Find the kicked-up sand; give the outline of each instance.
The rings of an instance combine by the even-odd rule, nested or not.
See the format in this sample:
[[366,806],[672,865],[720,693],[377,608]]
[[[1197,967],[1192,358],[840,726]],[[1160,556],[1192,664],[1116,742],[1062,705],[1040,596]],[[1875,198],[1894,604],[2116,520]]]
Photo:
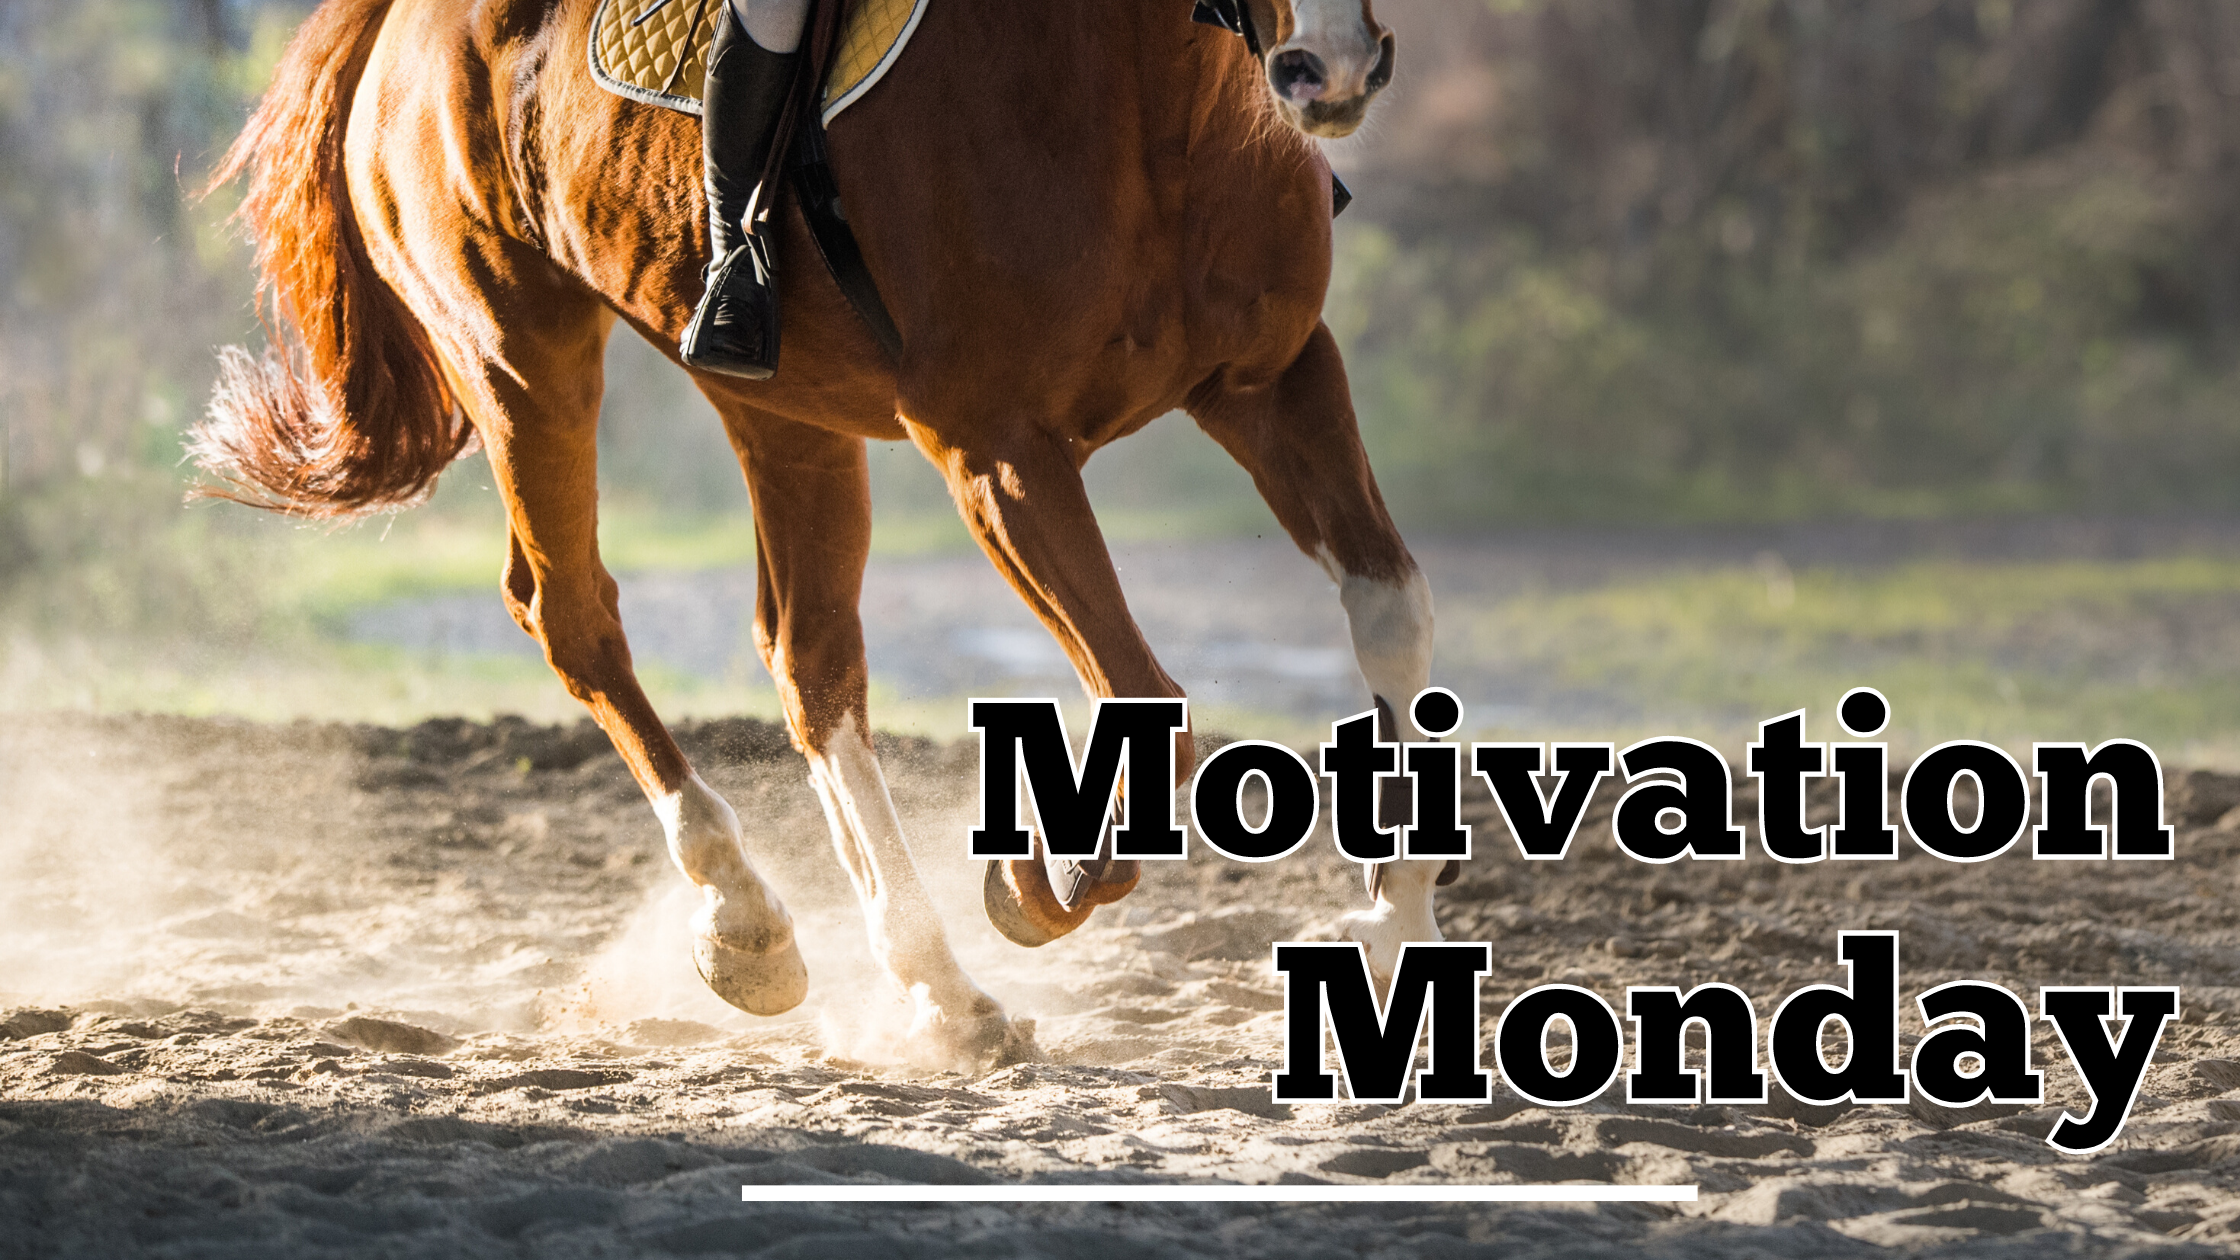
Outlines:
[[[1795,987],[1844,980],[1833,954],[1838,929],[1900,930],[1905,1044],[1920,1034],[1912,997],[1947,979],[1991,979],[2034,1001],[2040,984],[2179,984],[2184,996],[2121,1139],[2090,1159],[2059,1155],[2041,1139],[2085,1093],[2043,1024],[2035,1032],[2049,1103],[2043,1107],[1833,1106],[1627,1106],[1620,1086],[1577,1108],[1534,1107],[1499,1086],[1490,1105],[1272,1105],[1266,1077],[1282,1063],[1284,1019],[1269,943],[1319,935],[1362,900],[1359,875],[1319,837],[1293,859],[1252,867],[1201,856],[1150,870],[1140,891],[1071,938],[1032,952],[1000,940],[979,913],[979,867],[963,858],[973,750],[883,740],[897,803],[966,969],[1034,1030],[1042,1057],[963,1075],[908,1066],[904,1001],[879,978],[802,764],[771,727],[741,720],[685,725],[680,739],[746,822],[753,857],[797,916],[813,987],[798,1012],[755,1020],[717,1002],[692,973],[684,924],[692,902],[634,785],[591,729],[433,721],[408,730],[154,718],[12,717],[0,742],[0,1256],[764,1256],[768,1257],[1475,1256],[2226,1255],[2240,1242],[2240,778],[2173,775],[2175,862],[2036,863],[2022,850],[1970,867],[1927,860],[1789,867],[1765,859],[1652,867],[1620,858],[1607,836],[1608,784],[1565,862],[1523,863],[1473,790],[1480,856],[1440,899],[1447,937],[1492,943],[1484,1026],[1521,990],[1560,980],[1622,1002],[1624,986],[1730,982],[1752,996],[1762,1020]],[[848,1205],[814,1202],[819,1185],[1155,1182],[1389,1186],[1563,1182],[1697,1184],[1694,1204]],[[798,1203],[741,1204],[741,1185],[801,1186]]]

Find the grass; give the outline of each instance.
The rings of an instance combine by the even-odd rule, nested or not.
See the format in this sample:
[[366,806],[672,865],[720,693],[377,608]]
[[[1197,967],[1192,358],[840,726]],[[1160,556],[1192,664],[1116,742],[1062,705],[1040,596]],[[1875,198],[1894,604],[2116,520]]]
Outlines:
[[[2240,558],[2180,554],[2125,561],[2024,562],[1927,559],[1892,565],[1788,569],[1769,556],[1755,564],[1637,570],[1586,587],[1517,589],[1486,596],[1439,592],[1440,679],[1461,691],[1477,737],[1621,739],[1684,732],[1738,753],[1763,718],[1809,707],[1815,738],[1841,738],[1830,720],[1836,698],[1851,685],[1876,685],[1893,701],[1891,740],[1902,756],[1948,738],[1980,738],[2023,750],[2033,740],[2140,738],[2179,763],[2240,766]],[[17,604],[0,659],[0,709],[132,710],[401,722],[439,713],[573,719],[579,712],[535,657],[420,653],[348,642],[341,630],[359,610],[392,601],[467,591],[495,602],[506,542],[502,514],[479,461],[456,469],[427,508],[336,531],[219,507],[181,513],[170,493],[102,547],[33,549],[42,562],[11,588]],[[602,550],[615,571],[704,570],[752,563],[752,527],[741,510],[678,511],[617,494],[601,513]],[[1124,540],[1208,536],[1268,526],[1257,505],[1223,494],[1174,509],[1113,492],[1099,497],[1107,534]],[[776,713],[775,692],[750,660],[718,680],[647,667],[644,680],[665,714]],[[907,497],[875,526],[874,554],[895,558],[971,551],[961,524],[941,501]],[[950,738],[962,733],[962,698],[902,696],[875,683],[875,720],[888,728]],[[1329,721],[1199,708],[1201,728],[1312,743]],[[22,516],[32,542],[74,537],[75,521],[99,506],[80,495]]]
[[1735,751],[1755,733],[1755,722],[1804,706],[1811,711],[1813,738],[1845,738],[1832,721],[1835,700],[1852,685],[1875,685],[1893,704],[1890,739],[1900,753],[1956,738],[1984,739],[2022,750],[2031,742],[2132,736],[2191,763],[2228,763],[2240,755],[2240,561],[2198,556],[2122,562],[1990,563],[1940,560],[1864,569],[1767,570],[1734,568],[1635,577],[1586,590],[1528,592],[1479,606],[1442,607],[1443,658],[1498,661],[1507,671],[1542,674],[1553,688],[1633,698],[1645,726],[1693,734]]
[[[279,543],[269,595],[281,606],[332,619],[375,604],[464,590],[487,590],[495,600],[506,551],[506,526],[492,503],[492,512],[424,511],[371,521],[332,532],[300,528]],[[601,554],[610,570],[620,572],[652,570],[693,571],[753,564],[754,552],[751,521],[717,516],[673,517],[651,509],[624,505],[603,511],[600,524]]]
[[[235,652],[213,649],[186,663],[78,639],[59,646],[13,643],[0,670],[0,711],[146,712],[235,717],[267,722],[306,720],[406,725],[440,714],[484,720],[513,713],[543,722],[572,722],[585,715],[544,665],[533,658],[452,653],[439,659],[386,646],[319,641]],[[705,680],[653,665],[639,670],[641,680],[669,719],[740,714],[774,720],[780,714],[775,693],[765,677]]]

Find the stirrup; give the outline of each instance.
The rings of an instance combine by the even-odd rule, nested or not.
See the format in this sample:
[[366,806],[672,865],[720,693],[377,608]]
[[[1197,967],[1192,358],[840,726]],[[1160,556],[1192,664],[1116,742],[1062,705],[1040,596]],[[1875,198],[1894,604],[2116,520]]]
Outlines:
[[704,294],[680,342],[680,354],[688,367],[754,380],[770,379],[778,368],[779,312],[774,277],[759,237],[750,236],[710,270]]

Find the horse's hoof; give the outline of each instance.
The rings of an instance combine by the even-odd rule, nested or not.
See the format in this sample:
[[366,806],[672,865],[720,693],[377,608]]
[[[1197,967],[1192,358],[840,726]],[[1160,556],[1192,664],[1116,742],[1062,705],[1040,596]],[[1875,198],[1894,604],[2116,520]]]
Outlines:
[[793,1009],[804,1000],[809,982],[805,965],[789,924],[782,939],[755,950],[731,943],[705,925],[697,922],[693,950],[699,974],[715,994],[735,1007],[757,1016],[774,1016]]
[[955,1071],[977,1076],[1019,1063],[1049,1061],[1035,1040],[1035,1021],[1029,1018],[1010,1018],[999,1009],[951,1022],[923,1028],[913,1033],[911,1059],[920,1066],[939,1071]]
[[1047,878],[1058,901],[1069,910],[1114,903],[1125,897],[1140,883],[1142,864],[1136,860],[1099,860],[1088,862],[1046,855],[1045,866]]
[[1002,859],[989,862],[984,880],[984,905],[991,924],[1007,939],[1026,948],[1039,947],[1072,932],[1086,921],[1095,906],[1086,902],[1070,910],[1063,906],[1051,887],[1041,858]]
[[1035,1040],[1036,1022],[1029,1018],[1006,1019],[988,1044],[988,1053],[984,1060],[985,1070],[992,1071],[1017,1064],[1031,1062],[1048,1062],[1048,1057]]
[[1134,860],[1121,860],[1108,863],[1105,868],[1089,886],[1082,890],[1079,898],[1082,904],[1092,906],[1116,903],[1134,890],[1141,881],[1142,862]]

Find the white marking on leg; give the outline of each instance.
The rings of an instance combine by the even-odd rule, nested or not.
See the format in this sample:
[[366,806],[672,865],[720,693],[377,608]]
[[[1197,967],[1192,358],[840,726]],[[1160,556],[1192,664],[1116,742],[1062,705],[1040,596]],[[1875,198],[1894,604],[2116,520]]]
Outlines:
[[[1434,612],[1427,582],[1418,570],[1396,583],[1345,572],[1325,546],[1315,556],[1339,587],[1340,601],[1346,611],[1358,665],[1372,694],[1389,707],[1400,742],[1423,739],[1412,720],[1411,702],[1428,683],[1433,644]],[[1382,985],[1396,968],[1400,944],[1410,941],[1434,942],[1443,939],[1435,918],[1434,891],[1443,861],[1401,859],[1373,868],[1379,877],[1374,906],[1343,919],[1345,937],[1367,944],[1372,972]]]
[[1436,880],[1445,865],[1442,861],[1404,859],[1383,864],[1383,876],[1379,895],[1371,909],[1350,913],[1341,920],[1343,937],[1366,944],[1372,974],[1380,990],[1388,984],[1398,961],[1401,944],[1409,942],[1437,942],[1444,939],[1435,919],[1434,898]]
[[664,825],[673,862],[688,880],[704,889],[709,902],[705,914],[714,928],[729,938],[761,938],[781,928],[790,933],[791,921],[783,906],[750,865],[742,848],[743,835],[736,815],[728,803],[694,773],[679,791],[653,800],[653,808]]
[[806,993],[807,977],[788,912],[746,859],[737,817],[723,798],[693,774],[680,789],[652,802],[667,831],[672,859],[689,880],[703,889],[704,903],[691,920],[695,961],[704,979],[721,998],[755,1015],[775,1015],[795,1007]]
[[[1408,709],[1414,697],[1428,683],[1432,653],[1434,618],[1430,589],[1420,572],[1412,572],[1398,583],[1349,574],[1335,576],[1348,620],[1357,663],[1373,696],[1387,701],[1403,741],[1420,739]],[[1325,559],[1326,572],[1337,567]]]
[[915,1002],[914,1040],[921,1032],[940,1039],[943,1025],[1000,1015],[1000,1007],[971,981],[954,958],[943,927],[919,879],[878,761],[849,713],[828,737],[826,749],[810,757],[811,778],[826,812],[837,851],[859,895],[874,956]]

